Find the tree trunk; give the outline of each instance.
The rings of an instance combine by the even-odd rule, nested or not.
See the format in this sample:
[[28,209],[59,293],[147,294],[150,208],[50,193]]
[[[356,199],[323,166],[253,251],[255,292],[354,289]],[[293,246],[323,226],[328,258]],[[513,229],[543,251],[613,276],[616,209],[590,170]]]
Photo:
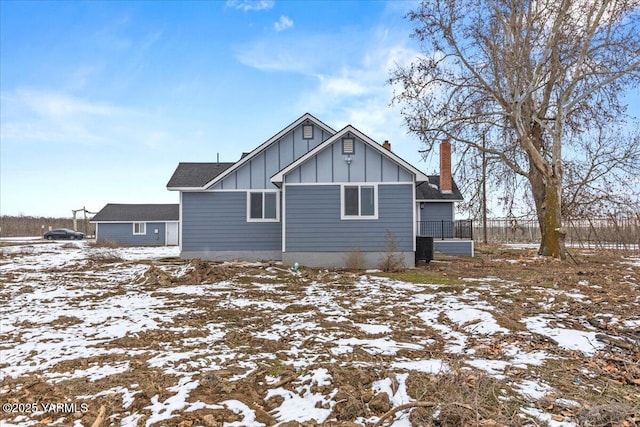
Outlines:
[[561,188],[559,180],[555,177],[547,179],[546,183],[543,184],[544,188],[544,198],[541,204],[536,200],[536,207],[540,206],[538,213],[538,217],[540,222],[541,236],[541,241],[538,253],[543,256],[549,256],[564,259],[566,255],[565,252],[565,234],[562,227],[561,202],[560,192]]
[[[538,255],[565,259],[565,248],[564,244],[565,236],[562,226],[561,196],[562,192],[562,169],[561,162],[556,162],[552,164],[537,164],[529,152],[529,179],[541,233],[541,240]],[[541,127],[537,124],[533,124],[531,131],[531,141],[537,152],[543,152],[544,141]]]

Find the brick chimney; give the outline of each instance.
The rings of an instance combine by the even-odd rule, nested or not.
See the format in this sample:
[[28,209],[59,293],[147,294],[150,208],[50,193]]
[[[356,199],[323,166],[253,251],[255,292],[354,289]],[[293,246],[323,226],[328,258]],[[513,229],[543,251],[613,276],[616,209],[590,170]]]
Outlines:
[[452,194],[451,150],[451,145],[448,139],[446,139],[441,142],[440,147],[440,189],[442,193],[447,194]]
[[384,148],[389,151],[391,151],[391,145],[388,140],[385,140],[383,144],[382,143],[383,148]]

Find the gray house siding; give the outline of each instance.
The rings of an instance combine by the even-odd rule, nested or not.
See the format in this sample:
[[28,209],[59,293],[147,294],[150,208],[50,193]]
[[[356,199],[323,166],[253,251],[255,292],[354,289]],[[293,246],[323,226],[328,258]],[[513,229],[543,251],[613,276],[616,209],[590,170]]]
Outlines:
[[412,184],[398,184],[392,185],[378,184],[378,219],[341,220],[341,185],[286,185],[285,253],[282,260],[314,265],[314,263],[342,265],[350,252],[357,248],[362,252],[374,255],[368,263],[375,265],[389,248],[389,232],[395,240],[396,250],[408,260],[413,258],[413,199]]
[[[146,222],[146,234],[142,235],[133,235],[133,222],[124,222],[122,223],[97,223],[97,240],[111,240],[120,245],[133,246],[161,246],[165,245],[166,225],[164,222]],[[156,229],[158,232],[154,233]]]
[[453,238],[453,233],[454,209],[453,202],[420,202],[418,207],[419,215],[418,230],[418,235],[425,236],[431,236],[437,238]]
[[448,255],[461,256],[474,256],[474,242],[471,240],[434,240],[434,250]]
[[384,156],[378,151],[356,138],[354,149],[354,153],[349,155],[350,164],[344,159],[348,156],[342,153],[342,139],[326,147],[295,169],[289,172],[285,177],[287,183],[347,182],[413,182],[414,178],[412,173]]
[[454,217],[454,213],[453,202],[422,202],[423,206],[420,210],[421,220],[424,221],[438,221],[442,220],[449,221],[453,221]]
[[331,135],[318,126],[314,125],[313,139],[303,139],[301,124],[267,147],[221,181],[213,185],[210,189],[218,190],[241,189],[277,189],[269,180],[273,175],[317,146],[330,137]]
[[199,258],[217,260],[230,260],[235,259],[252,260],[281,259],[281,222],[247,222],[247,191],[234,192],[182,192],[182,239],[181,256],[188,258]]

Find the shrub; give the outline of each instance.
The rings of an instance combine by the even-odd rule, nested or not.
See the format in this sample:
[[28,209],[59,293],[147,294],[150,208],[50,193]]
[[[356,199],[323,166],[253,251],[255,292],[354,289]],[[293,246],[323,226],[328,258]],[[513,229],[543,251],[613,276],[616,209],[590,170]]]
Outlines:
[[345,267],[350,270],[364,270],[364,257],[362,251],[357,247],[350,252],[345,261]]
[[116,241],[108,239],[100,239],[96,241],[91,243],[90,244],[91,247],[100,248],[108,248],[112,249],[117,248],[121,246]]
[[379,265],[379,269],[385,272],[400,272],[405,270],[406,268],[403,258],[398,252],[398,247],[393,233],[388,230],[385,238],[386,244],[386,249],[385,254],[380,261]]

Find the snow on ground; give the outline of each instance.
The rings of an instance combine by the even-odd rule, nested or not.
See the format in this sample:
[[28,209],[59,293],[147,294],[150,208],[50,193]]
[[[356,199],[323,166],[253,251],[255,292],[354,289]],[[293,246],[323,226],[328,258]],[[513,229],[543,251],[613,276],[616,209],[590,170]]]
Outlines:
[[[368,386],[373,393],[387,393],[393,407],[414,401],[407,384],[412,371],[439,376],[454,371],[449,359],[497,379],[526,401],[536,401],[556,392],[553,386],[542,380],[536,372],[565,351],[591,356],[603,349],[593,330],[570,323],[553,298],[567,298],[580,302],[587,298],[582,292],[533,287],[526,290],[542,312],[518,318],[511,311],[516,283],[494,277],[466,278],[468,289],[429,283],[417,284],[376,276],[376,271],[349,279],[328,271],[311,280],[278,264],[240,263],[218,264],[221,276],[216,280],[188,281],[198,268],[186,263],[163,263],[158,260],[178,256],[177,247],[96,249],[86,242],[26,243],[0,248],[0,306],[3,341],[0,345],[1,395],[20,394],[34,378],[40,378],[45,387],[78,387],[75,401],[92,402],[108,398],[121,404],[109,416],[121,425],[158,425],[191,414],[226,410],[225,426],[263,426],[265,415],[279,423],[290,421],[325,423],[344,401],[341,379],[349,369],[361,369],[375,377]],[[27,414],[2,414],[3,425],[32,425],[38,423]],[[525,406],[521,414],[555,425],[551,417],[543,407]],[[262,372],[264,394],[254,396],[241,385]],[[172,282],[149,283],[149,262],[176,280]],[[538,335],[558,343],[555,351],[531,344]],[[406,412],[399,412],[392,421],[394,426],[412,425]],[[256,398],[268,402],[268,415],[262,414],[255,405]],[[353,418],[361,424],[375,422],[379,416]],[[629,327],[638,327],[639,318],[628,318],[623,323]],[[516,379],[509,377],[513,369],[525,372]],[[582,281],[575,286],[590,286],[590,282]]]

